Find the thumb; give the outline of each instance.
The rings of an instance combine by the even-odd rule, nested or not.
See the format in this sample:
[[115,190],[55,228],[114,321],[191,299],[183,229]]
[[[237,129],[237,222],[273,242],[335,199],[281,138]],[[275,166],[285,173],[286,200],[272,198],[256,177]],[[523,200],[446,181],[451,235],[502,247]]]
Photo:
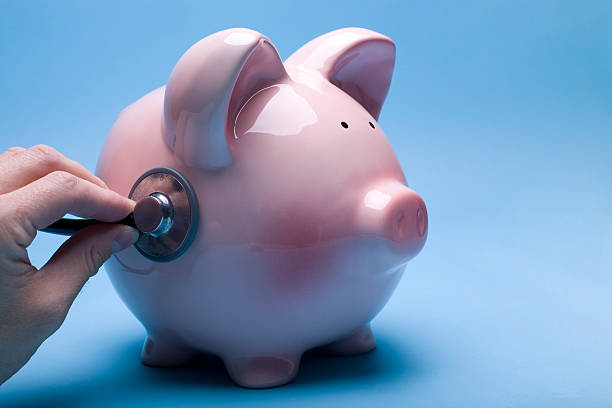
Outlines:
[[139,237],[139,233],[136,229],[122,225],[107,225],[101,224],[88,227],[76,233],[61,246],[47,263],[40,271],[48,282],[50,293],[64,297],[71,304],[82,287],[89,278],[97,273],[98,269],[109,259],[112,254],[120,251],[134,244]]

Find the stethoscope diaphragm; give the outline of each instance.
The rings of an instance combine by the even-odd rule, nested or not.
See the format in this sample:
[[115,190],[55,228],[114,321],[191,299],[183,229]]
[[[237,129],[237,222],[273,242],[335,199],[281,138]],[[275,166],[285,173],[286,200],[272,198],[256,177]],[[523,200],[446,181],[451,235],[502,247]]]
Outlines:
[[157,224],[152,230],[142,233],[135,246],[140,253],[149,259],[159,262],[166,262],[175,259],[184,253],[195,237],[199,217],[197,196],[190,182],[179,172],[171,168],[162,167],[149,170],[139,177],[132,187],[128,197],[137,202],[137,206],[146,204],[148,208],[144,211],[139,211],[136,207],[134,211],[135,226],[142,231],[146,225],[150,228]]

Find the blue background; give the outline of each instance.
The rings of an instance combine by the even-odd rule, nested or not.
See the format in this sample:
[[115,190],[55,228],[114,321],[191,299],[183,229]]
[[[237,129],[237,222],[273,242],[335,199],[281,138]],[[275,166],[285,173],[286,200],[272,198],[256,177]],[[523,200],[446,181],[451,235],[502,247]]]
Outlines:
[[[380,120],[400,160],[411,186],[424,197],[430,213],[430,234],[425,249],[410,264],[393,298],[372,324],[380,346],[373,353],[348,359],[306,355],[298,379],[289,386],[259,392],[234,387],[217,359],[195,368],[162,370],[141,366],[138,356],[145,331],[121,303],[104,272],[91,279],[78,298],[63,327],[44,344],[24,368],[0,388],[0,406],[170,406],[241,405],[326,406],[541,407],[612,406],[612,58],[612,2],[566,1],[399,2],[312,1],[298,2],[114,2],[0,2],[0,151],[14,145],[49,144],[93,170],[106,135],[120,109],[165,82],[178,57],[193,43],[208,34],[231,26],[246,26],[262,32],[274,42],[283,58],[313,37],[343,26],[363,26],[389,35],[397,44],[397,62],[391,89]],[[40,233],[30,250],[32,262],[41,267],[62,240]]]

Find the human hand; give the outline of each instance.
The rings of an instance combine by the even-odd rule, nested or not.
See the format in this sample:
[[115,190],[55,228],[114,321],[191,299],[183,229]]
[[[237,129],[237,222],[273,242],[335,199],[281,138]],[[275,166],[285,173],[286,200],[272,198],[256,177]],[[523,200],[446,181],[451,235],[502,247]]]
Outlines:
[[40,270],[32,266],[28,257],[27,248],[35,238],[38,229],[44,228],[68,213],[83,217],[89,217],[108,222],[118,221],[126,216],[133,210],[134,202],[108,189],[104,182],[76,163],[47,146],[41,145],[26,149],[18,147],[9,149],[0,155],[0,385],[26,363],[43,341],[56,331],[63,322],[71,305],[84,284],[112,254],[132,245],[138,238],[138,231],[125,225],[95,225],[79,231],[64,243]]

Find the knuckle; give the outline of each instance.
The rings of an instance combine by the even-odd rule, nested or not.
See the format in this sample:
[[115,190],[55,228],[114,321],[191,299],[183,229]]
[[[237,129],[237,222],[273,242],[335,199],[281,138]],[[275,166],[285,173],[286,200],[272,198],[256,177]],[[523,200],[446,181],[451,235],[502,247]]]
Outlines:
[[[8,241],[15,242],[24,247],[28,246],[31,242],[36,234],[36,230],[32,225],[30,221],[31,217],[31,208],[27,205],[20,205],[18,206],[11,206],[6,210],[0,210],[0,236],[4,233],[4,241]],[[0,205],[3,205],[2,200],[0,200]],[[5,208],[9,206],[4,206]]]
[[0,157],[8,159],[17,159],[21,152],[25,151],[26,149],[22,147],[15,146],[7,149],[3,152],[0,155]]
[[3,220],[1,229],[2,235],[5,239],[4,240],[15,244],[24,249],[28,247],[36,235],[36,230],[29,221],[30,216],[25,208],[17,208],[11,218]]
[[5,202],[4,197],[0,196],[0,248],[6,248],[11,244],[15,243],[24,249],[29,245],[36,235],[36,230],[29,221],[31,217],[31,211],[29,206],[23,205],[14,206],[9,202]]
[[[9,239],[13,237],[17,229],[23,222],[23,220],[27,218],[25,214],[26,210],[23,206],[19,206],[14,208],[8,209],[0,210],[0,226],[1,230],[7,233],[6,239]],[[4,203],[0,202],[0,206]]]
[[22,152],[27,149],[22,147],[14,146],[15,147],[11,147],[5,151],[7,153],[12,155],[17,154]]
[[60,154],[56,150],[49,146],[42,144],[33,146],[28,150],[35,155],[37,159],[44,165],[52,165],[56,163],[60,160]]
[[70,173],[63,171],[55,171],[50,173],[48,177],[59,187],[69,191],[73,190],[78,187],[79,181],[78,177]]

